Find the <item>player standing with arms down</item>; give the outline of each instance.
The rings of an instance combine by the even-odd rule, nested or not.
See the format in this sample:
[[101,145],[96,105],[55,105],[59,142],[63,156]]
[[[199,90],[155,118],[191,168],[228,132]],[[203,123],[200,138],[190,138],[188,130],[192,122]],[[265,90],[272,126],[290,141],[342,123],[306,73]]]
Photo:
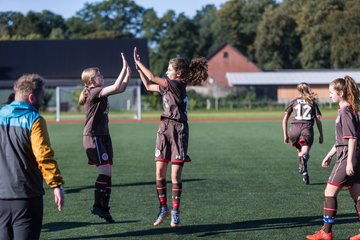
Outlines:
[[[297,148],[299,164],[299,173],[303,175],[303,181],[306,185],[310,183],[308,170],[307,168],[307,164],[310,157],[309,153],[313,143],[314,133],[313,129],[314,121],[315,120],[319,133],[319,143],[322,144],[323,138],[322,124],[320,119],[321,113],[316,102],[316,95],[311,90],[308,84],[303,82],[297,85],[297,89],[299,93],[299,96],[291,101],[285,111],[285,115],[282,122],[282,126],[284,138],[284,143],[288,145],[291,140],[292,145]],[[294,112],[294,118],[291,122],[289,133],[287,125],[289,119],[292,112]]]
[[[181,58],[174,58],[169,61],[166,78],[161,78],[155,75],[141,63],[137,50],[134,47],[134,60],[140,75],[142,82],[148,91],[158,92],[162,95],[163,111],[158,129],[155,152],[156,170],[156,187],[160,205],[160,210],[157,218],[154,224],[156,226],[161,224],[165,218],[171,215],[171,227],[177,227],[180,223],[180,199],[182,191],[182,183],[181,176],[184,163],[192,160],[187,154],[189,133],[187,111],[188,98],[186,92],[186,88],[187,84],[198,85],[208,77],[207,68],[207,60],[202,57],[192,59],[190,64],[185,60]],[[167,167],[169,162],[171,162],[172,197],[172,211],[170,211],[167,205],[167,192],[166,179]]]
[[87,68],[83,70],[81,77],[85,87],[79,98],[79,104],[84,106],[84,110],[86,117],[83,133],[83,145],[88,158],[88,164],[97,166],[99,174],[95,182],[94,204],[91,211],[93,214],[105,219],[108,223],[113,223],[114,221],[109,211],[109,203],[112,185],[111,181],[113,158],[113,149],[108,124],[108,115],[109,109],[108,100],[108,96],[124,92],[127,86],[131,73],[128,65],[123,53],[121,53],[123,66],[119,75],[114,84],[104,87],[104,79],[98,68]]
[[[336,120],[335,129],[336,139],[335,143],[322,162],[322,168],[328,168],[334,155],[336,154],[337,160],[333,168],[327,183],[324,194],[325,196],[323,216],[324,225],[321,230],[312,235],[308,235],[306,239],[313,240],[321,239],[328,240],[333,240],[332,228],[335,218],[337,210],[337,195],[343,187],[347,187],[354,202],[357,213],[360,218],[360,163],[359,118],[358,114],[360,99],[359,101],[360,94],[356,82],[349,76],[336,79],[330,83],[329,90],[329,94],[332,101],[338,103],[340,108]],[[360,234],[349,238],[351,240],[360,240]]]

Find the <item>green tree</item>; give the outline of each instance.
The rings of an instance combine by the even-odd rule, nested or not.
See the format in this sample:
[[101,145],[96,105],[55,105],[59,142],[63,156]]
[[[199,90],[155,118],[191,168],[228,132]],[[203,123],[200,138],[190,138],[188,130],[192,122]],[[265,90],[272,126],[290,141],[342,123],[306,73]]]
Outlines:
[[133,0],[106,0],[108,1],[103,1],[91,3],[85,3],[84,8],[77,12],[76,16],[83,20],[85,23],[89,24],[94,25],[96,30],[115,31],[119,32],[121,36],[132,37],[136,36],[140,32],[140,28],[142,20],[144,9],[136,4]]
[[16,35],[25,36],[32,34],[38,34],[44,38],[48,38],[53,28],[65,29],[65,23],[63,18],[59,15],[57,15],[49,11],[45,10],[40,13],[35,12],[31,11],[27,13],[27,15],[22,17],[16,14],[13,23],[13,30],[12,35]]
[[12,35],[16,35],[17,34],[16,29],[19,24],[24,21],[24,15],[18,12],[6,11],[8,12],[1,12],[0,15],[1,37],[6,35],[7,37],[11,38]]
[[[221,7],[217,14],[218,20],[218,24],[217,31],[216,36],[221,36],[220,39],[225,39],[225,41],[231,44],[251,59],[254,59],[254,50],[253,46],[255,39],[257,27],[261,19],[262,15],[265,10],[267,6],[275,6],[275,0],[254,0],[250,1],[246,0],[229,0]],[[218,45],[222,44],[224,41],[218,43]]]
[[179,56],[190,60],[193,56],[197,55],[196,46],[196,42],[193,40],[197,38],[196,27],[190,19],[189,19],[183,14],[176,16],[175,12],[169,10],[160,20],[162,24],[165,29],[165,33],[163,35],[159,40],[158,47],[153,53],[152,51],[150,56],[152,60],[151,63],[152,70],[157,74],[163,74],[168,64],[169,59]]
[[257,62],[264,70],[287,69],[300,67],[298,59],[298,56],[301,50],[300,39],[296,32],[296,23],[295,19],[291,17],[293,12],[291,5],[284,3],[277,7],[270,6],[266,10],[261,21],[258,26],[256,39],[254,44],[256,51],[255,53]]
[[90,33],[83,36],[82,37],[82,38],[87,39],[111,39],[118,38],[120,37],[120,33],[116,31],[108,30],[99,30]]
[[79,39],[86,35],[96,31],[96,27],[92,24],[91,23],[87,23],[82,19],[79,17],[71,17],[66,20],[66,23],[67,29],[65,33],[65,37],[68,39]]
[[65,37],[64,38],[64,33],[62,29],[60,28],[53,28],[48,38],[52,40],[59,39],[64,39]]
[[147,9],[144,11],[143,20],[141,23],[141,29],[140,36],[145,38],[149,41],[149,45],[150,45],[152,49],[156,50],[159,41],[164,34],[165,30],[164,31],[162,20],[158,18],[156,13],[153,8],[149,8],[151,9]]
[[330,15],[328,20],[326,24],[326,28],[331,30],[331,39],[330,44],[331,48],[331,62],[333,68],[360,68],[360,50],[359,46],[360,38],[360,2],[356,0],[347,0],[344,7],[343,11],[335,11]]
[[294,2],[294,6],[298,9],[298,13],[296,16],[297,30],[301,38],[302,48],[300,55],[299,55],[302,67],[306,69],[329,68],[332,66],[331,61],[331,43],[332,35],[331,30],[334,26],[329,27],[327,23],[331,14],[344,8],[344,0],[329,0],[325,1],[311,0],[300,0]]
[[12,33],[14,20],[17,16],[24,16],[20,13],[11,11],[7,11],[5,12],[0,12],[0,37],[6,36],[8,37],[13,34]]
[[[57,15],[49,11],[45,10],[39,13],[32,11],[28,12],[26,16],[18,12],[0,12],[0,36],[8,35],[9,38],[26,38],[30,35],[34,36],[35,35],[40,36],[40,38],[48,38],[53,29],[57,28],[64,31],[66,26],[63,18],[59,15]],[[16,35],[18,37],[12,37]]]
[[194,39],[196,43],[197,47],[198,54],[205,57],[219,48],[219,43],[214,41],[219,37],[216,34],[217,25],[216,20],[217,10],[214,5],[207,5],[201,9],[202,10],[197,11],[195,17],[194,15],[193,21],[197,30],[197,37]]

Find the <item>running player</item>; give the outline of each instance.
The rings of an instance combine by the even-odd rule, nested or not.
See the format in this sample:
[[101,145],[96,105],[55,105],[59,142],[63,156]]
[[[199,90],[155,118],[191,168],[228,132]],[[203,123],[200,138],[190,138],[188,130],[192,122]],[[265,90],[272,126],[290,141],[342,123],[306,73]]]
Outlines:
[[[317,97],[308,84],[303,82],[297,85],[299,96],[291,101],[286,108],[284,117],[282,122],[282,126],[284,138],[284,143],[288,145],[290,140],[292,144],[297,150],[297,154],[299,163],[299,172],[303,177],[303,181],[306,185],[310,183],[307,165],[310,157],[309,153],[313,143],[314,133],[313,129],[314,121],[315,120],[319,133],[319,143],[322,144],[323,138],[322,124],[320,119],[321,113],[316,102]],[[292,112],[294,112],[294,117],[291,122],[289,132],[287,124]]]
[[[192,59],[190,64],[182,58],[174,58],[169,61],[166,78],[161,78],[155,75],[141,63],[137,50],[134,47],[134,60],[140,75],[142,82],[148,91],[156,92],[160,92],[162,98],[164,110],[162,114],[157,133],[157,137],[155,150],[156,172],[156,187],[160,206],[160,210],[154,225],[156,226],[161,224],[165,218],[171,215],[171,227],[177,227],[180,223],[180,199],[182,191],[182,183],[181,176],[184,163],[191,161],[187,153],[189,133],[187,111],[188,98],[186,92],[186,84],[197,85],[208,78],[207,67],[207,60],[202,57]],[[167,194],[166,177],[168,162],[172,163],[171,169],[172,191],[172,211],[170,211],[167,205]]]
[[[328,240],[333,240],[332,228],[335,218],[337,210],[337,195],[343,187],[347,187],[354,202],[357,213],[360,217],[360,154],[359,149],[360,145],[359,136],[359,117],[358,115],[360,94],[356,83],[350,76],[336,79],[329,85],[329,93],[332,101],[338,103],[340,108],[336,120],[335,128],[336,138],[335,143],[322,162],[322,168],[328,168],[334,155],[336,154],[337,160],[333,168],[327,183],[324,193],[325,197],[323,215],[324,224],[321,230],[312,235],[308,235],[306,239],[315,240],[321,239]],[[349,238],[351,240],[360,240],[360,234]]]
[[93,207],[91,211],[93,214],[105,219],[108,223],[113,223],[114,221],[109,211],[109,203],[112,183],[111,182],[113,158],[113,151],[111,139],[108,126],[108,115],[109,109],[108,100],[108,96],[124,92],[127,86],[131,72],[123,53],[121,53],[123,66],[119,76],[113,84],[104,88],[104,79],[98,68],[87,68],[83,70],[81,77],[85,87],[79,98],[79,104],[84,106],[84,110],[86,117],[83,133],[83,145],[88,158],[88,164],[97,166],[99,174],[95,182],[95,190]]

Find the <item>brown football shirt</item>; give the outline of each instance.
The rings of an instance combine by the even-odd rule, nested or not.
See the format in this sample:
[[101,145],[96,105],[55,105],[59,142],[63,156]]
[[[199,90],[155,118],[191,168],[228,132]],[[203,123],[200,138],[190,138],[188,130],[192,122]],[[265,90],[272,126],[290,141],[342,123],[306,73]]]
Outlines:
[[109,135],[108,120],[108,114],[109,110],[108,99],[107,97],[99,97],[100,93],[103,88],[101,87],[94,87],[90,89],[89,94],[86,101],[84,105],[84,111],[86,115],[85,124],[83,132],[83,135],[93,135],[91,136],[98,135],[96,136],[103,135]]
[[285,110],[285,112],[289,115],[293,112],[294,112],[294,116],[291,122],[294,123],[306,123],[312,126],[314,125],[314,121],[315,117],[320,117],[321,113],[319,109],[317,104],[315,102],[312,104],[307,103],[304,99],[299,98],[295,98],[297,99],[294,99],[290,102]]
[[165,79],[167,86],[164,87],[160,86],[160,93],[162,96],[163,108],[164,110],[161,116],[161,119],[165,118],[175,120],[181,122],[187,122],[187,110],[188,98],[186,92],[186,82],[183,80],[173,80]]
[[[336,126],[335,130],[336,136],[336,141],[335,145],[338,146],[347,146],[348,144],[348,140],[351,139],[359,139],[359,119],[358,115],[353,112],[350,106],[346,106],[341,108],[338,110],[338,115],[336,119]],[[358,144],[359,146],[359,141]]]

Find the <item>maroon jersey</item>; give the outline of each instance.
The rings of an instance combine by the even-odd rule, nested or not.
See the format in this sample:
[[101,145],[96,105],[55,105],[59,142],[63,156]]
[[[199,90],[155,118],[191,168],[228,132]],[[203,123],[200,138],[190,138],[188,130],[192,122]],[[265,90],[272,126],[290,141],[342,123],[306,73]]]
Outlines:
[[351,139],[358,139],[358,146],[359,144],[359,118],[357,114],[353,112],[350,106],[346,106],[341,108],[338,110],[338,115],[336,119],[336,126],[335,130],[336,136],[336,141],[335,145],[338,146],[347,146],[348,144],[348,140]]
[[163,108],[164,110],[161,116],[161,119],[171,119],[180,122],[187,122],[187,110],[188,98],[186,92],[186,82],[183,80],[173,80],[165,79],[166,83],[167,83],[165,87],[160,86],[160,93],[162,96]]
[[316,103],[310,104],[303,99],[301,98],[297,98],[295,99],[294,99],[290,102],[285,110],[285,111],[289,116],[293,111],[294,113],[294,117],[291,122],[294,123],[303,123],[308,124],[313,127],[315,117],[320,117],[321,113]]
[[86,115],[85,125],[84,128],[83,135],[89,135],[93,136],[96,135],[109,135],[108,120],[108,114],[109,110],[108,99],[107,97],[99,97],[100,93],[103,88],[101,87],[94,87],[89,89],[89,94],[84,105],[84,111]]

